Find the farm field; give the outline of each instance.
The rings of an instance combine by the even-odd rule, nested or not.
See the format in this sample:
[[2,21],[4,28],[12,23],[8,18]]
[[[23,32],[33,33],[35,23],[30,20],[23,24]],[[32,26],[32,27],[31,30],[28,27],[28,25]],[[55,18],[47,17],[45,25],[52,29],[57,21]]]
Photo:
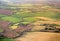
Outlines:
[[60,41],[60,37],[59,39],[60,35],[59,36],[60,33],[54,33],[42,32],[25,32],[27,33],[20,38],[15,39],[18,41]]
[[2,39],[2,41],[5,37],[6,40],[3,41],[5,41],[8,39],[9,40],[10,39],[12,41],[16,40],[17,41],[37,41],[35,40],[40,41],[60,41],[60,37],[59,39],[60,35],[59,36],[60,32],[60,9],[57,8],[46,4],[18,4],[20,5],[14,4],[9,4],[7,5],[3,6],[5,5],[0,5],[1,6],[3,7],[0,7],[0,39]]

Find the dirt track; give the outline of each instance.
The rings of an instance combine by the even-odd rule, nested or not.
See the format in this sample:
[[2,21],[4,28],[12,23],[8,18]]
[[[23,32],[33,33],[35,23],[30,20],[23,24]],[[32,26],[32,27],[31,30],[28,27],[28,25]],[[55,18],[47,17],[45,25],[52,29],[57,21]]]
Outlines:
[[42,32],[27,32],[27,34],[22,37],[18,38],[17,37],[17,41],[60,41],[60,33],[54,33]]

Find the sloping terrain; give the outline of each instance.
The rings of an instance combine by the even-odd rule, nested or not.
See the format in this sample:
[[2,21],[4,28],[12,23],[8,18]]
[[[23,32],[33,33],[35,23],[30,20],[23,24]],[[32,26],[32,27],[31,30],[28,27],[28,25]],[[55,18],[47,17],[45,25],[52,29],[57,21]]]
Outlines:
[[[3,23],[1,23],[2,25],[0,25],[0,28],[2,28],[4,30],[2,31],[4,37],[7,37],[7,38],[15,38],[15,37],[20,37],[20,38],[17,38],[19,41],[21,38],[24,37],[25,35],[24,33],[29,32],[26,34],[31,33],[31,35],[37,34],[36,35],[38,35],[36,39],[38,38],[38,39],[42,37],[44,39],[43,37],[46,37],[46,36],[48,37],[52,37],[52,36],[54,37],[53,35],[55,35],[55,33],[52,34],[51,36],[47,36],[47,35],[45,36],[46,33],[45,32],[41,33],[41,31],[39,31],[46,28],[46,25],[44,26],[44,24],[47,24],[48,25],[49,24],[49,27],[48,28],[50,28],[50,25],[54,25],[52,28],[55,27],[59,29],[58,32],[60,32],[60,21],[59,21],[60,20],[60,16],[59,15],[60,15],[60,10],[57,9],[55,8],[50,6],[47,6],[47,5],[42,5],[42,4],[39,4],[39,5],[32,5],[30,4],[30,5],[29,4],[28,5],[27,4],[22,4],[22,6],[16,6],[16,7],[15,6],[12,6],[9,9],[12,10],[13,12],[9,11],[9,13],[5,9],[6,9],[6,8],[2,10],[1,10],[2,12],[0,12],[0,20],[3,21]],[[36,36],[31,36],[31,37],[29,36],[30,34],[25,36],[28,36],[30,39],[31,37],[36,37]],[[6,25],[6,23],[4,21],[9,22],[10,24],[8,24]],[[40,36],[42,34],[42,36],[38,38],[38,36]],[[24,41],[25,38],[20,41]],[[5,15],[4,10],[5,10],[5,12],[7,12]],[[51,32],[54,32],[55,31],[55,28],[54,31],[51,31]],[[50,33],[49,34],[47,33],[48,35],[50,35]],[[26,39],[26,41],[29,39]],[[25,5],[27,5],[26,7]],[[58,33],[56,33],[57,35]],[[32,41],[34,41],[33,39]],[[43,41],[42,39],[41,41]],[[9,35],[6,35],[9,34]],[[7,14],[9,14],[7,15]],[[7,26],[5,27],[5,26]],[[7,29],[7,28],[9,28]],[[22,35],[24,35],[22,36]],[[49,40],[49,38],[48,39]],[[54,25],[55,24],[55,25]],[[48,32],[48,31],[47,31]],[[1,33],[0,33],[1,34]],[[40,33],[41,33],[41,34]],[[21,36],[21,37],[20,37]],[[39,41],[39,40],[38,40]],[[47,41],[47,40],[46,40]],[[52,41],[53,41],[53,40]]]
[[[34,25],[32,29],[33,32],[27,32],[21,37],[16,38],[16,41],[60,41],[60,37],[59,39],[60,36],[60,33],[47,32],[39,32],[37,31],[45,28],[45,26],[39,26],[42,24],[55,24],[60,25],[60,21],[54,20],[49,18],[43,17],[33,17],[36,18],[40,19],[40,22],[39,20],[36,22],[32,23],[32,25]],[[57,28],[60,28],[60,26],[57,26]],[[42,22],[42,20],[43,20],[43,21]]]

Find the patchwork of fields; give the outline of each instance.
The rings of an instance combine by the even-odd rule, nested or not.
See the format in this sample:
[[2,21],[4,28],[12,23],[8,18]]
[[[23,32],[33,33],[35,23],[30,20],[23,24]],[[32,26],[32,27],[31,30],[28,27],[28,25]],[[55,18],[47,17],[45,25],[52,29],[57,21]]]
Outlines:
[[[49,24],[49,25],[53,25],[53,27],[55,27],[59,29],[58,32],[60,32],[60,10],[51,6],[48,6],[48,5],[42,5],[40,4],[40,5],[25,5],[25,4],[22,4],[21,6],[17,6],[15,7],[15,6],[13,6],[12,5],[9,7],[9,9],[5,8],[5,9],[0,9],[0,35],[3,35],[4,37],[6,37],[6,38],[16,38],[16,37],[20,37],[20,38],[17,39],[20,39],[21,37],[20,36],[22,36],[25,32],[29,32],[30,33],[31,31],[32,35],[35,34],[35,32],[38,32],[36,33],[37,36],[39,34],[39,36],[41,36],[42,37],[42,39],[45,39],[45,37],[43,38],[40,34],[41,32],[39,32],[41,30],[46,28],[46,25],[43,26],[43,24],[47,24],[48,25]],[[55,34],[51,35],[52,37],[55,37],[53,36]],[[46,35],[48,37],[48,39],[52,39]],[[30,40],[30,41],[34,41],[34,40]],[[46,41],[50,41],[50,40],[46,40]],[[35,37],[35,36],[32,36],[32,37]],[[21,40],[24,41],[24,39]],[[55,40],[52,40],[52,41],[55,41]],[[54,32],[53,30],[52,32]],[[41,40],[41,41],[43,41],[43,40]],[[56,41],[58,41],[57,39]],[[48,27],[49,28],[50,26]],[[50,33],[49,33],[50,36]],[[9,34],[9,35],[6,35]],[[28,40],[25,40],[28,41]],[[57,34],[59,34],[57,33]],[[45,33],[44,33],[45,34]],[[29,36],[29,35],[28,35]],[[40,37],[39,37],[40,38]],[[40,40],[39,40],[40,41]]]

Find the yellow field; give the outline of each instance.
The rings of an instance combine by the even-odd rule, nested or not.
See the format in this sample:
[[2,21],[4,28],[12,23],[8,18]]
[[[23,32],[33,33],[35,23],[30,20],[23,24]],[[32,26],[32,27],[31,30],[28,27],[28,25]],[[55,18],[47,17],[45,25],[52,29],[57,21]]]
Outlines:
[[60,41],[60,33],[54,33],[42,32],[27,32],[27,34],[22,37],[15,39],[18,41]]

